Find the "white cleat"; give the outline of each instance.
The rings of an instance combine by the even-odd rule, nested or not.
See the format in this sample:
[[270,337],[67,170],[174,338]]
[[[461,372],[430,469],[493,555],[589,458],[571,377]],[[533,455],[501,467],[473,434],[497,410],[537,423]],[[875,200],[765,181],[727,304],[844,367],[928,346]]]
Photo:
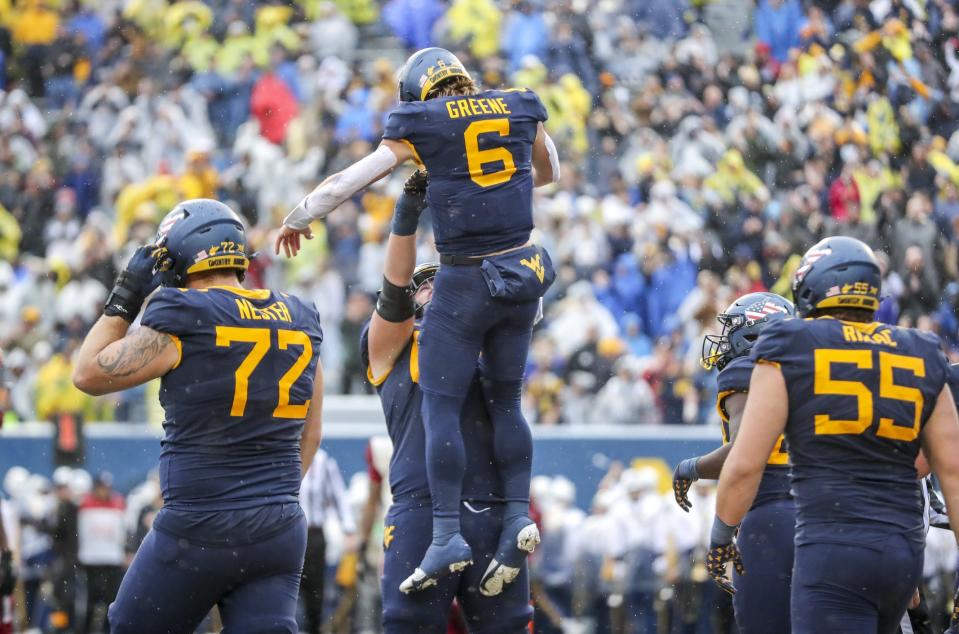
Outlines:
[[489,597],[494,597],[501,594],[507,584],[514,582],[520,572],[520,568],[511,567],[503,565],[494,558],[490,563],[482,578],[479,588],[480,593],[484,596]]
[[520,550],[530,554],[534,552],[535,548],[541,541],[540,533],[535,523],[527,526],[518,533],[517,538],[517,548]]
[[[491,561],[481,580],[479,587],[480,592],[483,596],[492,597],[499,595],[504,590],[505,586],[515,581],[521,570],[521,562],[516,562],[520,565],[513,566],[505,564],[495,557]],[[515,545],[517,550],[527,555],[533,553],[541,538],[536,523],[531,523],[521,529],[517,535]]]

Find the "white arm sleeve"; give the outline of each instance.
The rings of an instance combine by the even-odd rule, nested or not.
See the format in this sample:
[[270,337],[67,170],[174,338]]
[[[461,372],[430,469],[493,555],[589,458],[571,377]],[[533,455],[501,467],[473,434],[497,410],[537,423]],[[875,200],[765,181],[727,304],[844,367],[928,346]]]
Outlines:
[[557,150],[550,136],[544,131],[544,139],[552,171],[552,182],[555,183],[560,180],[560,164]]
[[374,152],[330,178],[309,193],[284,220],[284,226],[297,230],[305,229],[311,221],[325,217],[351,196],[371,183],[385,173],[393,169],[397,163],[397,157],[388,147],[381,145]]

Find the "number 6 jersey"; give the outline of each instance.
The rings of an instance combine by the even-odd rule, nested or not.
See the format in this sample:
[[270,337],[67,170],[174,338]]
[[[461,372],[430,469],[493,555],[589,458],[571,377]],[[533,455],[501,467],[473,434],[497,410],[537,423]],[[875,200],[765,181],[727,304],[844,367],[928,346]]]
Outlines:
[[546,109],[533,91],[520,89],[504,91],[484,91],[476,95],[441,97],[428,100],[402,103],[389,115],[383,138],[404,142],[412,149],[416,161],[427,169],[430,177],[427,198],[433,221],[437,249],[441,254],[482,255],[525,244],[533,227],[532,206],[533,181],[531,167],[532,148],[539,122],[547,120]]
[[782,372],[788,393],[789,411],[785,434],[792,464],[791,483],[797,506],[796,543],[840,543],[870,546],[881,543],[892,534],[901,534],[921,545],[924,541],[923,500],[914,465],[920,446],[919,433],[933,410],[950,372],[936,335],[874,323],[856,323],[827,318],[777,320],[765,328],[750,353],[754,362],[776,364]]
[[207,289],[160,288],[150,300],[141,324],[171,336],[180,350],[180,362],[162,378],[160,396],[165,415],[160,465],[160,481],[165,508],[175,511],[225,511],[297,502],[300,482],[300,439],[305,417],[310,403],[322,335],[317,310],[289,294],[229,287],[215,287]]

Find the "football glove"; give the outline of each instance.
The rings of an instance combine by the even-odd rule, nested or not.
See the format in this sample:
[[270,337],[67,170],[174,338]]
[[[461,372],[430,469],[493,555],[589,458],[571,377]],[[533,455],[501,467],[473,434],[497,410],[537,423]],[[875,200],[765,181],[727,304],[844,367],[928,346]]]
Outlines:
[[103,309],[104,315],[111,316],[119,316],[132,323],[138,314],[145,300],[160,284],[160,275],[156,272],[158,249],[151,244],[137,248],[126,267],[118,276]]
[[719,587],[730,594],[735,594],[736,590],[727,576],[727,564],[731,562],[738,574],[745,575],[745,570],[740,553],[732,539],[737,527],[728,525],[716,516],[711,532],[711,543],[706,559],[706,566],[708,574]]
[[675,499],[680,508],[687,512],[691,509],[691,502],[688,497],[688,493],[693,483],[699,479],[697,469],[697,458],[689,458],[680,462],[674,473],[673,480],[673,490]]
[[392,233],[399,236],[409,236],[415,234],[419,222],[419,218],[426,205],[425,196],[428,183],[428,174],[423,170],[418,170],[409,177],[404,185],[404,189],[396,204],[391,225]]
[[12,554],[10,550],[5,550],[0,553],[0,597],[10,596],[13,592],[16,582],[16,577],[13,570],[12,561]]

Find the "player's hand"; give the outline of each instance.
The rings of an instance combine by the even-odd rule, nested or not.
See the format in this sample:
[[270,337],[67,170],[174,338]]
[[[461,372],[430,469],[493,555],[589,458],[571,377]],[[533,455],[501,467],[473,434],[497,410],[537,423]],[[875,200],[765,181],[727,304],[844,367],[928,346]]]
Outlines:
[[13,592],[16,582],[16,577],[13,570],[12,561],[12,554],[9,550],[0,551],[0,597],[10,596]]
[[301,248],[301,236],[307,240],[313,239],[312,230],[308,227],[301,230],[293,229],[287,226],[283,226],[277,235],[275,242],[275,254],[279,255],[282,247],[284,253],[287,258],[295,257]]
[[404,185],[404,193],[416,196],[423,196],[426,192],[428,184],[428,173],[424,170],[415,170],[406,181]]
[[426,205],[425,195],[428,182],[428,174],[422,170],[418,170],[409,177],[404,186],[404,190],[397,201],[391,223],[391,232],[398,236],[411,236],[415,234],[419,223],[419,218]]
[[708,574],[719,587],[730,594],[735,594],[736,590],[727,576],[727,564],[731,562],[735,568],[736,572],[741,575],[745,575],[745,569],[742,562],[740,552],[733,542],[725,544],[712,543],[706,558],[706,566]]
[[158,271],[158,258],[162,256],[164,250],[160,249],[155,245],[150,244],[138,247],[124,269],[119,275],[104,307],[104,314],[110,316],[119,316],[131,323],[139,312],[145,299],[160,285],[162,273]]
[[691,502],[688,497],[688,492],[694,482],[698,480],[698,475],[696,467],[697,458],[688,458],[679,463],[674,473],[673,482],[673,490],[675,499],[680,508],[687,512],[691,509]]

